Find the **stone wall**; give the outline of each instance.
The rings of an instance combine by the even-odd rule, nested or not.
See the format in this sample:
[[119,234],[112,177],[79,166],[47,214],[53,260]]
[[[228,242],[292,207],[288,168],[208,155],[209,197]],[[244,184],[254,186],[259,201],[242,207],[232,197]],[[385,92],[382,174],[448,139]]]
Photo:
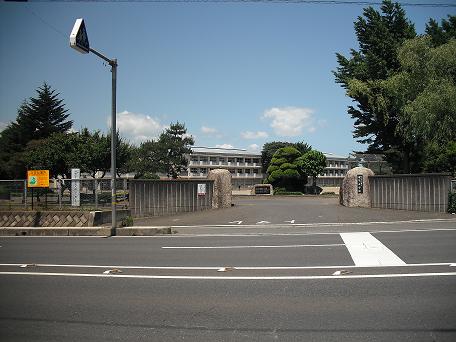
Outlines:
[[[89,227],[98,226],[111,222],[111,211],[93,211],[91,212],[87,211],[0,211],[0,227]],[[118,223],[125,217],[130,214],[128,210],[118,210],[117,213],[118,213],[117,217]]]

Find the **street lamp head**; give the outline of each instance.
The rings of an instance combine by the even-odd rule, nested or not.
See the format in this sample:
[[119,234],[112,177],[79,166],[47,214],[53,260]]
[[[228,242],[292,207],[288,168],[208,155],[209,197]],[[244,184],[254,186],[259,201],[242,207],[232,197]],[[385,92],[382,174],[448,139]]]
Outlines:
[[78,51],[82,53],[89,53],[90,49],[88,37],[83,18],[76,19],[76,20],[72,30],[70,34],[70,47],[71,47]]

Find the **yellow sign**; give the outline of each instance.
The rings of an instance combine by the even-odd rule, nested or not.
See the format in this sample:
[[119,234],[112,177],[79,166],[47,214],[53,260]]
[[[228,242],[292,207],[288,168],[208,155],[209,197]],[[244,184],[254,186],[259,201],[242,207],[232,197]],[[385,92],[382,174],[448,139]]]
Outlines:
[[27,173],[27,186],[32,188],[35,187],[49,187],[49,170],[28,170]]

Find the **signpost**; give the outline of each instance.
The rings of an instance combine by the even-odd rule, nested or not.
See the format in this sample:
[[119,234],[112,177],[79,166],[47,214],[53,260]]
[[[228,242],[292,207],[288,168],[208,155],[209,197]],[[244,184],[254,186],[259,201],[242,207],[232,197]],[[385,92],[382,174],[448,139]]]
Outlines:
[[197,195],[200,196],[205,196],[206,194],[206,184],[198,184],[197,189]]
[[36,188],[48,188],[49,186],[49,170],[28,170],[27,173],[27,187],[31,188],[32,190],[32,211],[34,208],[34,198],[33,189]]
[[49,187],[49,170],[28,170],[27,173],[27,185],[30,189],[31,188]]
[[90,47],[87,33],[83,19],[81,18],[76,20],[70,35],[70,47],[82,53],[87,53],[91,52],[105,61],[111,66],[112,78],[112,92],[111,115],[111,185],[112,193],[111,198],[112,220],[112,227],[111,234],[115,235],[116,223],[116,143],[117,139],[116,130],[116,94],[117,72],[117,59],[110,59],[97,51]]
[[76,168],[72,168],[71,171],[71,205],[74,206],[80,206],[80,169]]

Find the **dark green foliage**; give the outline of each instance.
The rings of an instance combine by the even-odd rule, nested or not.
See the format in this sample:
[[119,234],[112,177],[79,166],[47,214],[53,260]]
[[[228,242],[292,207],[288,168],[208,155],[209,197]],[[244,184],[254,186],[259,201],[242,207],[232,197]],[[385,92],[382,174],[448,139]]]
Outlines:
[[287,191],[286,189],[282,188],[275,188],[274,191],[274,195],[287,196],[302,196],[303,194],[302,192],[298,191]]
[[424,168],[426,172],[450,172],[456,178],[456,141],[451,141],[446,144],[438,146],[440,144],[434,143],[428,144],[426,148],[426,155],[427,157],[424,163]]
[[191,146],[195,143],[192,137],[187,136],[185,125],[178,122],[173,124],[161,134],[157,141],[152,140],[141,143],[138,149],[135,151],[133,161],[130,169],[136,173],[136,178],[155,179],[157,173],[166,173],[168,177],[177,178],[181,173],[187,169],[188,163],[186,156],[192,153]]
[[426,34],[430,36],[432,41],[433,46],[436,47],[449,42],[449,40],[456,37],[456,15],[448,15],[448,20],[444,19],[441,22],[441,27],[434,19],[430,19],[429,23],[426,26]]
[[272,158],[275,152],[279,149],[284,147],[291,146],[295,148],[303,154],[310,150],[311,148],[309,145],[303,142],[292,143],[286,142],[275,141],[273,142],[265,143],[261,152],[262,158],[262,164],[263,172],[266,173],[269,166]]
[[[0,139],[0,174],[1,178],[25,178],[26,174],[25,149],[30,142],[45,139],[56,133],[64,133],[70,129],[72,125],[72,120],[67,120],[69,115],[62,100],[58,98],[59,94],[44,82],[41,87],[37,89],[37,97],[28,100],[23,102],[18,109],[16,121],[9,124],[5,130],[1,132]],[[40,143],[34,142],[32,147]]]
[[301,190],[307,181],[306,177],[301,172],[301,170],[295,161],[301,156],[301,152],[292,146],[288,146],[286,147],[280,148],[274,153],[267,171],[268,176],[265,182],[271,184],[275,187],[283,188],[287,191]]
[[452,193],[450,192],[448,195],[448,207],[447,212],[450,213],[456,213],[456,192]]
[[161,134],[158,141],[159,146],[159,150],[162,154],[161,158],[161,162],[163,169],[169,177],[176,179],[181,173],[187,169],[188,163],[186,156],[192,153],[191,146],[195,145],[193,137],[187,135],[187,130],[184,124],[177,122],[175,124],[171,123],[170,127]]
[[296,164],[300,167],[305,174],[312,177],[313,181],[313,188],[316,189],[316,180],[319,174],[321,174],[326,166],[326,158],[323,153],[315,150],[311,150],[300,157],[296,160]]
[[396,132],[399,111],[393,102],[385,102],[375,96],[382,92],[380,81],[388,78],[400,69],[400,63],[398,57],[398,48],[408,39],[416,37],[414,27],[406,17],[404,11],[398,3],[384,0],[381,9],[381,13],[370,7],[364,9],[363,17],[359,16],[354,26],[360,47],[359,52],[352,49],[350,59],[338,53],[337,58],[339,66],[334,73],[337,83],[347,90],[347,95],[354,100],[357,106],[349,106],[348,113],[355,121],[353,137],[359,142],[369,144],[368,153],[385,153],[389,161],[393,163],[396,170],[406,172],[410,171],[409,159],[414,147],[407,143]]
[[[70,177],[70,168],[79,168],[82,173],[89,173],[93,178],[97,172],[101,172],[101,179],[110,169],[111,155],[110,136],[103,135],[98,130],[91,134],[87,129],[83,129],[80,133],[55,133],[46,139],[36,140],[30,142],[24,152],[24,160],[28,169],[49,169],[51,177]],[[131,147],[119,137],[119,133],[117,133],[117,151],[116,158],[118,175],[123,170],[127,169],[126,165],[131,156]]]

